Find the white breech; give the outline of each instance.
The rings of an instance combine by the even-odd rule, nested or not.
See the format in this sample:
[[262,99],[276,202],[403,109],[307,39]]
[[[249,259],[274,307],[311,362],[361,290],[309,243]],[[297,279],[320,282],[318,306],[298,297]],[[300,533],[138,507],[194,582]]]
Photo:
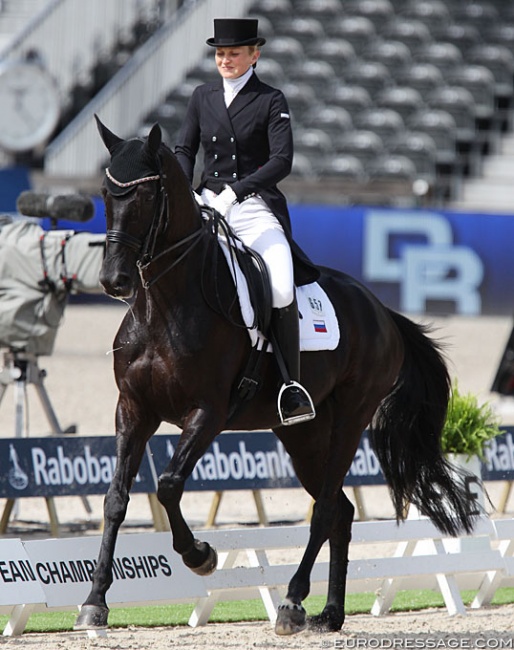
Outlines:
[[[272,292],[272,308],[284,308],[291,304],[294,298],[294,279],[292,257],[289,244],[282,228],[276,217],[265,203],[258,195],[232,206],[227,221],[234,231],[244,244],[261,255],[269,273]],[[202,199],[208,206],[216,194],[205,188],[202,192]]]

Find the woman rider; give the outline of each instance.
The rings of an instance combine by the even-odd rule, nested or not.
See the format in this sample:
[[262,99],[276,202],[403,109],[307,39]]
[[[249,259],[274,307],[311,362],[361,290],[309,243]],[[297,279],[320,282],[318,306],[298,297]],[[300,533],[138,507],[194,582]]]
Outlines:
[[270,276],[272,292],[272,315],[271,326],[288,371],[290,381],[285,383],[279,394],[279,411],[283,424],[292,424],[316,417],[310,396],[300,382],[299,321],[294,285],[306,284],[317,280],[319,272],[293,240],[286,199],[276,185],[290,173],[293,156],[293,142],[290,115],[286,99],[281,91],[261,82],[254,71],[265,39],[258,35],[258,21],[254,19],[214,19],[214,37],[207,40],[207,44],[215,49],[215,61],[221,78],[217,82],[203,84],[195,89],[176,143],[175,153],[188,178],[192,183],[195,161],[200,145],[204,148],[204,166],[198,191],[202,202],[214,208],[224,216],[236,234],[244,243],[262,256]]

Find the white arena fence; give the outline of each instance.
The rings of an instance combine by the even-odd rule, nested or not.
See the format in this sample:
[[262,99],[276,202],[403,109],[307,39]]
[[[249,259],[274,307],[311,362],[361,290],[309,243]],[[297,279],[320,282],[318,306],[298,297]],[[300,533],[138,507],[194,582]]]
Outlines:
[[[293,563],[274,563],[270,551],[292,549],[300,552],[305,546],[309,532],[308,525],[264,528],[202,531],[198,537],[207,541],[217,549],[219,556],[218,570],[210,577],[197,576],[184,567],[180,557],[173,552],[169,533],[124,534],[119,537],[114,564],[114,581],[109,593],[109,606],[141,606],[154,604],[195,603],[189,623],[192,627],[207,624],[215,603],[219,601],[261,598],[271,623],[275,621],[277,607],[297,566]],[[394,521],[358,522],[353,525],[352,547],[373,544],[380,554],[349,562],[348,593],[373,592],[377,594],[371,613],[378,615],[387,614],[399,589],[434,589],[442,594],[448,614],[464,614],[466,610],[460,595],[462,588],[478,591],[471,607],[478,608],[489,603],[499,587],[514,585],[514,519],[492,520],[484,516],[479,521],[473,536],[461,539],[476,543],[475,549],[462,544],[457,552],[451,551],[451,540],[446,540],[427,519],[408,520],[398,526]],[[77,609],[87,596],[101,537],[87,537],[26,541],[6,539],[0,541],[0,612],[10,616],[2,634],[6,636],[22,634],[30,615],[37,611]],[[327,587],[328,563],[321,561],[315,565],[312,575],[312,593],[324,593]],[[394,543],[396,551],[390,558],[379,552],[385,543]],[[105,635],[105,630],[88,634]]]
[[[206,579],[192,574],[173,551],[169,532],[120,535],[117,547],[114,584],[109,593],[110,606],[187,602],[196,604],[189,625],[206,624],[216,601],[262,597],[270,621],[274,621],[277,607],[297,566],[296,562],[274,563],[272,550],[296,550],[299,558],[308,540],[308,526],[278,527],[229,530],[206,530],[197,533],[219,551],[218,571]],[[399,526],[394,521],[358,522],[353,525],[352,548],[357,546],[375,544],[370,558],[353,560],[349,567],[348,592],[376,592],[372,614],[387,614],[399,589],[435,589],[441,592],[449,614],[466,612],[459,592],[463,589],[477,590],[472,608],[488,604],[499,587],[514,585],[514,519],[493,520],[483,515],[473,535],[455,540],[444,539],[428,520],[411,518]],[[0,438],[0,498],[7,499],[0,525],[0,534],[6,531],[14,503],[20,498],[43,497],[47,501],[53,536],[59,536],[55,498],[106,493],[116,465],[114,436],[50,436],[42,438]],[[77,608],[87,597],[100,543],[100,536],[59,539],[24,541],[17,539],[0,539],[0,612],[10,616],[4,635],[21,634],[32,611]],[[252,490],[255,497],[261,489],[300,487],[287,453],[272,431],[226,433],[218,437],[197,465],[185,488],[222,494],[226,490]],[[132,492],[149,494],[156,531],[166,530],[155,495],[157,477],[173,454],[179,435],[158,435],[151,438]],[[505,431],[488,450],[481,470],[485,480],[513,481],[514,446],[510,429]],[[345,484],[350,487],[384,484],[384,479],[365,432]],[[312,593],[326,592],[328,564],[322,560],[315,565],[312,576]],[[393,544],[392,557],[384,553],[385,544]],[[471,485],[470,498],[475,494]]]

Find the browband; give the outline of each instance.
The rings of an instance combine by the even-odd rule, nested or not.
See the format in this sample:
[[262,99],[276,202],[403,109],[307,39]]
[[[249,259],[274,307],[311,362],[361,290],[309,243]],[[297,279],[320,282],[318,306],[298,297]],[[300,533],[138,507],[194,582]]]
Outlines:
[[160,176],[158,175],[150,176],[126,182],[121,182],[115,179],[110,172],[108,167],[105,171],[107,178],[112,182],[119,187],[130,187],[144,182],[151,181],[159,180]]

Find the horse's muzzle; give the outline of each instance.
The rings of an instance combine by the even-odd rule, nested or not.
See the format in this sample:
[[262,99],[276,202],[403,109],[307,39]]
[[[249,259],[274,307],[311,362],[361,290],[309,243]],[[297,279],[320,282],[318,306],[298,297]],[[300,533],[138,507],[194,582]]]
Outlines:
[[101,284],[106,294],[114,298],[128,299],[133,296],[135,289],[135,282],[133,277],[129,274],[123,273],[107,274],[102,271],[99,278]]

